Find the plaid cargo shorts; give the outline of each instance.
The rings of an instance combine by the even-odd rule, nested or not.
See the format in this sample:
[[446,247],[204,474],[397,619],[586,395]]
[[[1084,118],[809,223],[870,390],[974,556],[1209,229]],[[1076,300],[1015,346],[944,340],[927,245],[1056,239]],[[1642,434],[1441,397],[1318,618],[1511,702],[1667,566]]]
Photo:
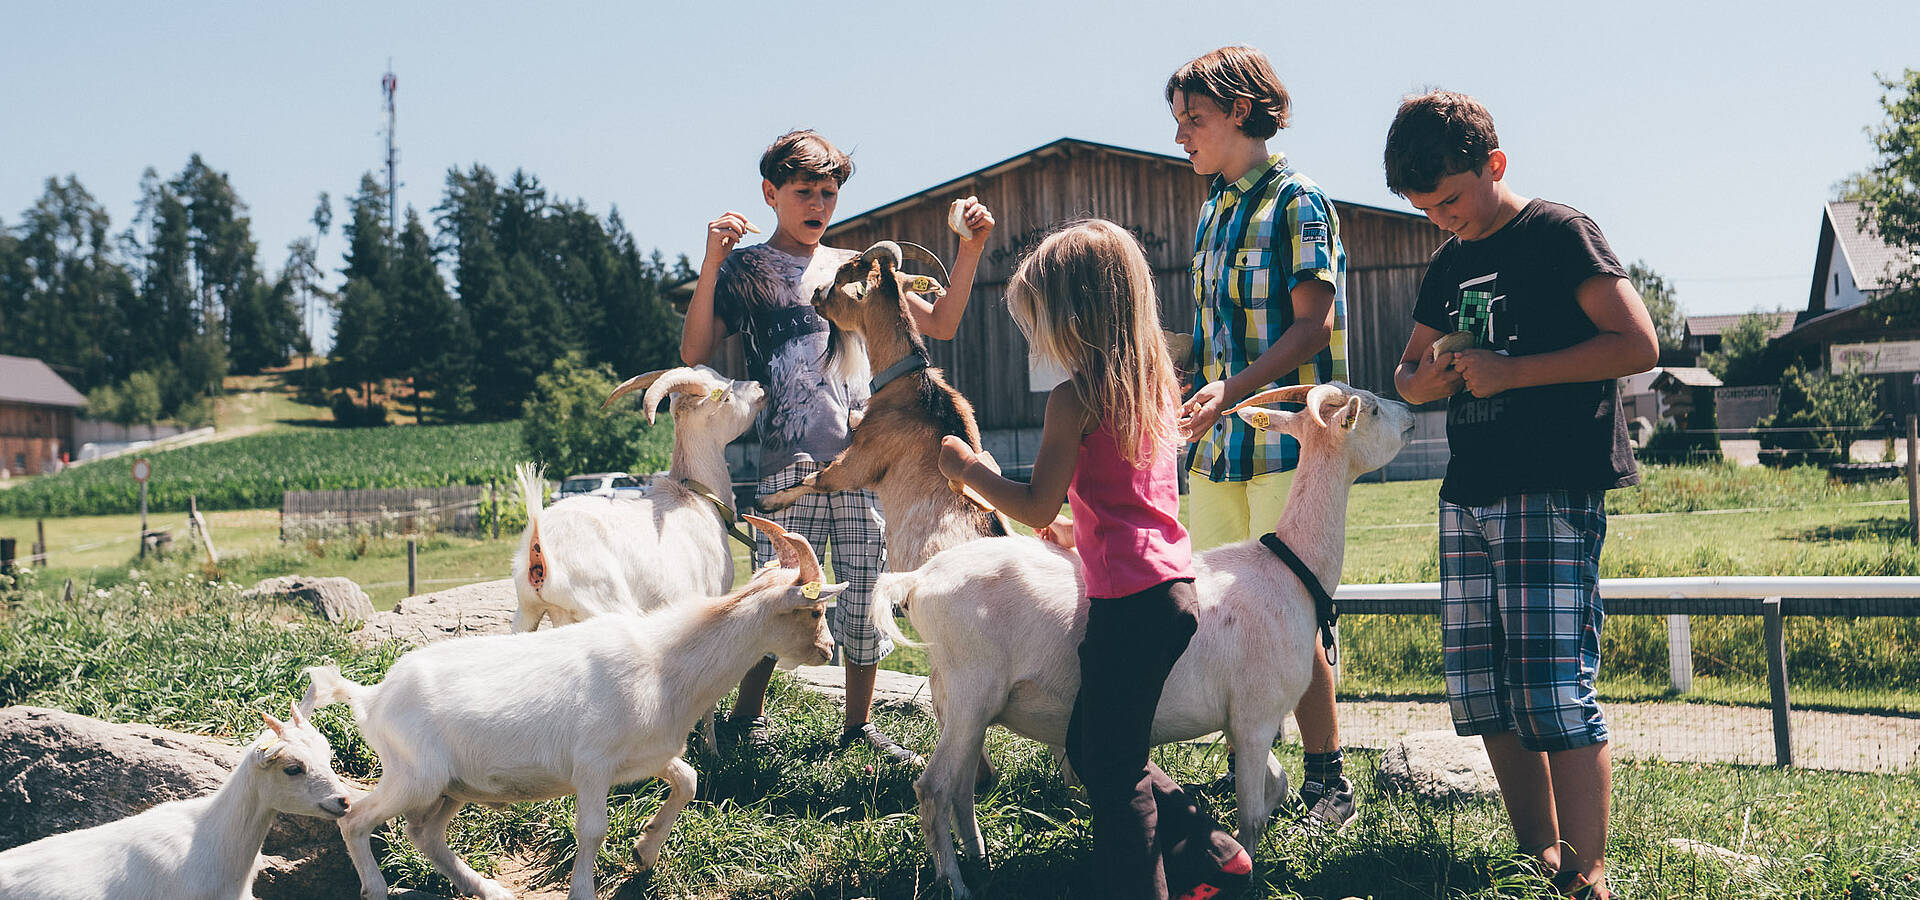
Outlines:
[[1543,491],[1510,495],[1486,506],[1465,506],[1439,501],[1442,630],[1445,682],[1456,733],[1476,736],[1516,730],[1524,747],[1536,751],[1567,750],[1607,741],[1609,733],[1595,690],[1604,610],[1598,590],[1598,563],[1606,527],[1603,492]]
[[[838,596],[829,619],[830,631],[846,662],[861,665],[874,665],[893,651],[893,644],[879,630],[871,615],[871,596],[878,576],[885,568],[884,524],[876,495],[869,490],[806,495],[791,507],[765,516],[787,530],[806,536],[823,565],[830,565],[834,580],[847,582],[850,588]],[[799,484],[806,476],[825,467],[820,462],[801,460],[758,481],[755,495],[762,497]],[[756,568],[775,558],[769,538],[756,530],[753,563]]]

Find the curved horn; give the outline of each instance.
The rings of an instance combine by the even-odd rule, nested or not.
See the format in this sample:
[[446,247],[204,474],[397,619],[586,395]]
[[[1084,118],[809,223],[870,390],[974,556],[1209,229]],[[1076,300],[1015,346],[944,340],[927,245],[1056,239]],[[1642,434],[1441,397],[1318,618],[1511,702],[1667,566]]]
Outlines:
[[657,380],[673,369],[662,369],[649,372],[629,378],[614,390],[603,403],[601,408],[605,409],[615,400],[622,396],[635,390],[643,390],[649,387]]
[[753,527],[767,535],[776,553],[778,565],[784,568],[797,568],[800,562],[797,555],[791,546],[783,542],[782,538],[787,535],[786,530],[773,521],[750,514],[743,514],[742,518]]
[[1262,406],[1278,402],[1304,403],[1309,393],[1316,385],[1290,385],[1256,393],[1220,414],[1224,417],[1250,406]]
[[1306,408],[1316,423],[1323,427],[1327,427],[1327,422],[1321,408],[1328,400],[1336,400],[1344,404],[1346,393],[1342,387],[1334,384],[1319,384],[1311,387],[1306,396]]
[[859,261],[864,265],[870,263],[883,254],[890,256],[896,269],[903,262],[903,255],[900,247],[896,242],[883,240],[875,243],[860,255]]
[[905,257],[913,259],[931,265],[939,274],[939,283],[944,284],[950,283],[951,279],[947,269],[938,256],[926,247],[907,241],[901,241],[896,243],[900,250],[905,252]]
[[822,569],[806,536],[789,532],[783,535],[780,540],[788,542],[799,559],[798,566],[799,574],[798,583],[803,584],[810,582],[822,582],[824,578]]
[[654,424],[659,403],[670,393],[684,393],[695,394],[704,393],[710,380],[706,374],[690,367],[682,367],[669,371],[648,387],[643,401],[646,418],[649,425]]

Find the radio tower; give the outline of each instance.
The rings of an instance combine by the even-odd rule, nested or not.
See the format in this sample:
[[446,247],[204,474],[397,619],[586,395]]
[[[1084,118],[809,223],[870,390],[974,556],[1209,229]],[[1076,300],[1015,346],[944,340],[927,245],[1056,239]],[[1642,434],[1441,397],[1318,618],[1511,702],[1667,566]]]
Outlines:
[[392,71],[391,60],[389,58],[388,70],[383,76],[381,84],[386,107],[387,121],[385,132],[387,147],[386,153],[387,185],[389,204],[389,230],[390,240],[397,240],[397,170],[398,152],[395,140],[395,95],[397,88],[397,78]]

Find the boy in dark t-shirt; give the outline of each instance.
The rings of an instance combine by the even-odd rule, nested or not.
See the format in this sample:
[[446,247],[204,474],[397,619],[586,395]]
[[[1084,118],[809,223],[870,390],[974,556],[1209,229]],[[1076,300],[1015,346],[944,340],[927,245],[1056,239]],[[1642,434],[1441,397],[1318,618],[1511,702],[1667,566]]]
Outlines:
[[1616,378],[1644,371],[1657,362],[1657,342],[1649,316],[1596,224],[1573,208],[1516,194],[1504,180],[1508,163],[1485,107],[1463,94],[1435,92],[1403,101],[1389,132],[1384,156],[1388,187],[1453,235],[1430,260],[1415,310],[1412,334],[1396,373],[1396,389],[1411,404],[1447,398],[1450,459],[1439,497],[1444,679],[1457,733],[1483,736],[1520,847],[1554,872],[1555,886],[1569,896],[1605,898],[1604,859],[1610,788],[1608,729],[1595,692],[1603,611],[1597,589],[1599,556],[1605,532],[1604,491],[1639,483],[1621,413]]

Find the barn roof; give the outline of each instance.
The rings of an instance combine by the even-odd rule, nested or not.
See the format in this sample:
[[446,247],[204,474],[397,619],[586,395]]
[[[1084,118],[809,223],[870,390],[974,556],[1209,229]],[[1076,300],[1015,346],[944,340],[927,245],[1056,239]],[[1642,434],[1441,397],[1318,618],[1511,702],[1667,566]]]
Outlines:
[[39,359],[0,355],[0,402],[72,408],[83,408],[86,404],[86,398]]
[[[1691,336],[1703,336],[1720,335],[1732,329],[1746,314],[1732,315],[1690,316],[1685,319],[1686,332]],[[1793,330],[1796,314],[1792,312],[1779,311],[1768,313],[1756,313],[1771,320],[1766,337],[1770,340]]]
[[[828,229],[829,235],[859,226],[866,218],[885,216],[918,202],[927,195],[944,193],[969,182],[997,176],[1039,160],[1074,150],[1091,150],[1189,169],[1191,165],[1186,158],[1069,137],[1064,137],[866,211],[840,220]],[[1363,208],[1375,213],[1425,221],[1426,217],[1407,211],[1337,200],[1337,207]]]
[[1671,381],[1689,387],[1722,387],[1722,381],[1705,368],[1693,367],[1665,367],[1653,383],[1653,387],[1658,390]]

